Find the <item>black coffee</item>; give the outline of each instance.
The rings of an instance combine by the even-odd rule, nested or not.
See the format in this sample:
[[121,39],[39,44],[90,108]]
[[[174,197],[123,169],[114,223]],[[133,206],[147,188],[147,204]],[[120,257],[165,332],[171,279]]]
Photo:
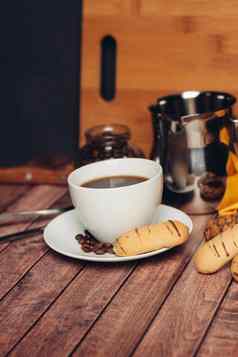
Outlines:
[[101,188],[103,189],[108,188],[112,188],[128,186],[143,182],[147,180],[149,178],[138,176],[110,176],[106,177],[103,177],[91,180],[86,182],[81,185],[82,187],[93,188]]

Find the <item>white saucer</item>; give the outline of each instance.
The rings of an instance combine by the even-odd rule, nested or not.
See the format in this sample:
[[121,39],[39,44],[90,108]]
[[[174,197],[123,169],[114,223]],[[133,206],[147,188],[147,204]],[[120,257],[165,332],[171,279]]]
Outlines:
[[[51,248],[57,252],[70,257],[83,260],[99,262],[118,262],[136,260],[159,254],[171,248],[167,248],[139,255],[127,257],[118,257],[112,254],[97,255],[94,253],[87,253],[82,250],[80,244],[76,241],[75,236],[80,233],[83,233],[84,229],[77,219],[75,210],[71,210],[56,217],[48,224],[44,231],[44,239],[46,244]],[[154,223],[158,223],[169,219],[181,221],[189,227],[189,232],[191,233],[193,226],[192,222],[188,215],[181,211],[172,207],[165,205],[160,205],[157,210],[153,224]]]

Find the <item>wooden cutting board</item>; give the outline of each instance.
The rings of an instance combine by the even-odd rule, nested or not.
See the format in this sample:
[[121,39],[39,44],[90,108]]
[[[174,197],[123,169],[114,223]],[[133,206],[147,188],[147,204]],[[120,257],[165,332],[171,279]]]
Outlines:
[[66,185],[67,175],[72,171],[74,167],[72,163],[69,163],[58,169],[52,169],[44,167],[38,166],[40,165],[29,164],[16,167],[4,168],[0,168],[0,183],[17,183],[22,184],[20,183],[31,184],[51,184]]
[[[218,0],[211,1],[207,0],[175,0],[170,2],[166,0],[105,0],[95,1],[85,0],[83,6],[83,38],[82,61],[81,123],[81,143],[83,143],[85,129],[96,124],[119,122],[129,125],[132,130],[133,141],[149,154],[152,142],[152,133],[150,116],[147,108],[158,96],[184,90],[217,90],[226,91],[238,95],[237,81],[238,77],[237,67],[238,49],[237,25],[238,21],[238,9],[236,0],[226,2]],[[116,83],[116,94],[113,100],[107,102],[100,96],[101,76],[101,40],[108,35],[112,35],[117,44]]]

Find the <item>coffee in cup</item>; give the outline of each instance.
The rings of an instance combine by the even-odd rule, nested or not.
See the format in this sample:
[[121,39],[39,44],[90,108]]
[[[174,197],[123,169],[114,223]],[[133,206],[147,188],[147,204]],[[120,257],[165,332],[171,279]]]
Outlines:
[[121,159],[111,159],[90,164],[79,168],[72,172],[68,177],[68,181],[71,198],[77,214],[79,222],[99,240],[103,242],[112,243],[119,235],[137,227],[152,223],[154,214],[158,206],[161,202],[163,187],[163,181],[162,168],[157,162],[145,159],[137,158],[123,158]]

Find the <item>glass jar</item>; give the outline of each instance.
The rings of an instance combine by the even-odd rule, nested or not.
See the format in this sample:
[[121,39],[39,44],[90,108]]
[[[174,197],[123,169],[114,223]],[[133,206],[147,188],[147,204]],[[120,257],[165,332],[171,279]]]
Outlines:
[[127,126],[119,124],[111,124],[109,125],[101,125],[90,128],[85,133],[86,140],[86,144],[80,149],[76,158],[76,166],[79,167],[90,163],[107,159],[119,158],[128,157],[144,157],[144,153],[138,147],[132,146],[129,142],[131,135],[130,129]]

